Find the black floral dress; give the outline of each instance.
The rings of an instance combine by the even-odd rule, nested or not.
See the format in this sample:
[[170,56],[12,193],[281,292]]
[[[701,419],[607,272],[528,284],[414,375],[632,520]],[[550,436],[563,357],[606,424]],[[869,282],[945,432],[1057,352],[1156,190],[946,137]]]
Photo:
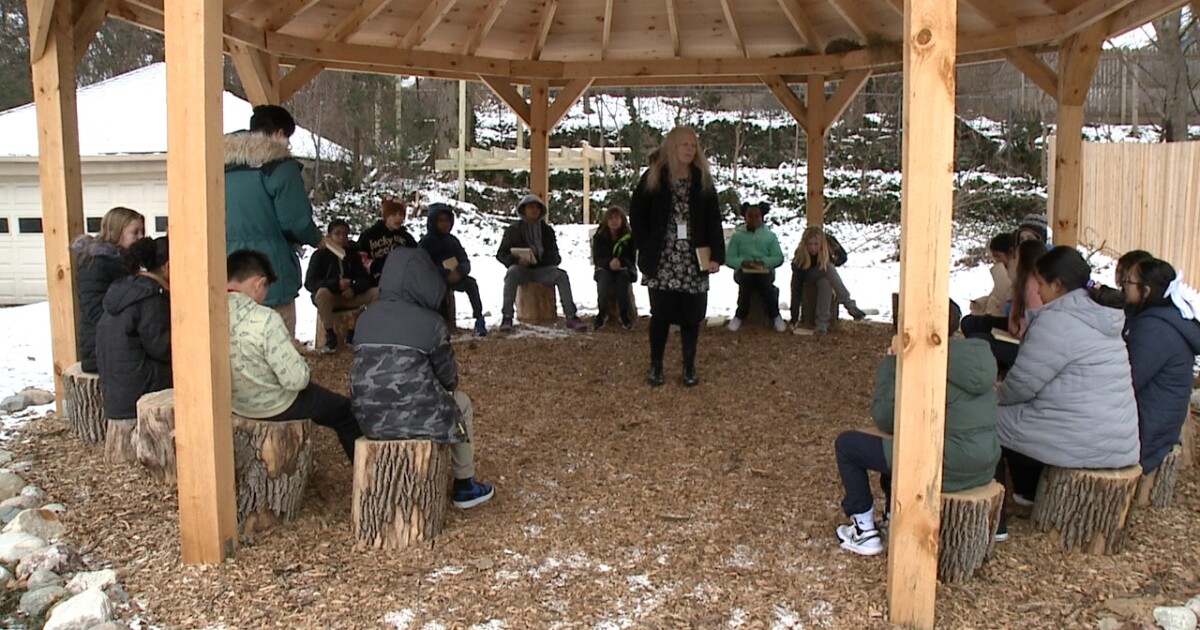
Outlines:
[[709,287],[708,275],[700,269],[696,251],[690,238],[678,239],[679,225],[689,226],[689,206],[688,202],[690,179],[679,179],[672,183],[672,209],[656,277],[648,277],[643,280],[644,285],[651,289],[696,294],[708,293]]

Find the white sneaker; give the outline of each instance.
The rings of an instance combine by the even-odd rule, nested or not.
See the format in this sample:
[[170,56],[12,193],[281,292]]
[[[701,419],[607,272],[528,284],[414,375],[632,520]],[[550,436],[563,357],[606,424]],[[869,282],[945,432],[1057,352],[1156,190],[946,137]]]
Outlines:
[[814,329],[806,328],[798,326],[793,329],[793,335],[810,336],[814,334]]
[[734,317],[728,322],[727,327],[731,332],[735,332],[739,330],[742,324],[742,320],[736,317]]
[[773,325],[776,332],[782,333],[787,331],[787,324],[781,316],[777,316],[774,321]]
[[879,529],[872,529],[864,531],[859,529],[856,523],[851,523],[836,527],[836,534],[841,542],[841,548],[860,555],[869,556],[877,555],[885,551]]
[[1026,507],[1032,507],[1035,502],[1029,499],[1018,493],[1014,493],[1012,497],[1014,502],[1018,505]]

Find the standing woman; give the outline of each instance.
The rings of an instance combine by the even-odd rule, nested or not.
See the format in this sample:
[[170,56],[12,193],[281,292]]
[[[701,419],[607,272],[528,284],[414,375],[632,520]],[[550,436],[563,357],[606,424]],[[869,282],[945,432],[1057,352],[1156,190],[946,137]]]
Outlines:
[[[649,289],[651,312],[649,339],[651,360],[647,383],[654,387],[664,383],[663,358],[671,324],[680,326],[683,358],[683,384],[690,387],[699,384],[695,361],[700,326],[706,312],[709,284],[708,275],[719,271],[725,257],[725,245],[717,196],[708,165],[694,129],[682,125],[668,132],[633,192],[630,208],[630,222],[644,284]],[[701,268],[700,247],[707,253],[707,264]]]
[[103,313],[103,302],[106,292],[115,280],[132,274],[134,270],[127,255],[127,249],[144,235],[144,216],[137,211],[123,207],[114,207],[107,212],[102,219],[99,233],[94,237],[85,234],[78,237],[71,243],[70,250],[78,256],[77,263],[76,290],[80,311],[76,334],[77,352],[83,372],[96,373],[98,369],[96,354],[96,328]]

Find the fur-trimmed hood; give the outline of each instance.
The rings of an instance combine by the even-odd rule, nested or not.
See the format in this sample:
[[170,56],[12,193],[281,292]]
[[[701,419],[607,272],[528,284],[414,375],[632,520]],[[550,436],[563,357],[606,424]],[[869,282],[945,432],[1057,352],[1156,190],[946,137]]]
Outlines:
[[287,140],[263,134],[246,131],[237,131],[224,136],[224,162],[226,167],[235,166],[242,166],[252,168],[259,168],[268,163],[286,159],[292,158]]

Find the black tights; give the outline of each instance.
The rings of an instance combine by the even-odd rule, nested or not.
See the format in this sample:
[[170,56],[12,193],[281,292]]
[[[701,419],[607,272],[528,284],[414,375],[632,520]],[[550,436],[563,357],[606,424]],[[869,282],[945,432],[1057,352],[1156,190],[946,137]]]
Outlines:
[[[664,353],[670,330],[670,323],[666,317],[657,317],[651,316],[649,329],[652,365],[661,366],[663,362]],[[694,369],[700,328],[700,322],[680,326],[683,357],[683,364],[685,368]]]

